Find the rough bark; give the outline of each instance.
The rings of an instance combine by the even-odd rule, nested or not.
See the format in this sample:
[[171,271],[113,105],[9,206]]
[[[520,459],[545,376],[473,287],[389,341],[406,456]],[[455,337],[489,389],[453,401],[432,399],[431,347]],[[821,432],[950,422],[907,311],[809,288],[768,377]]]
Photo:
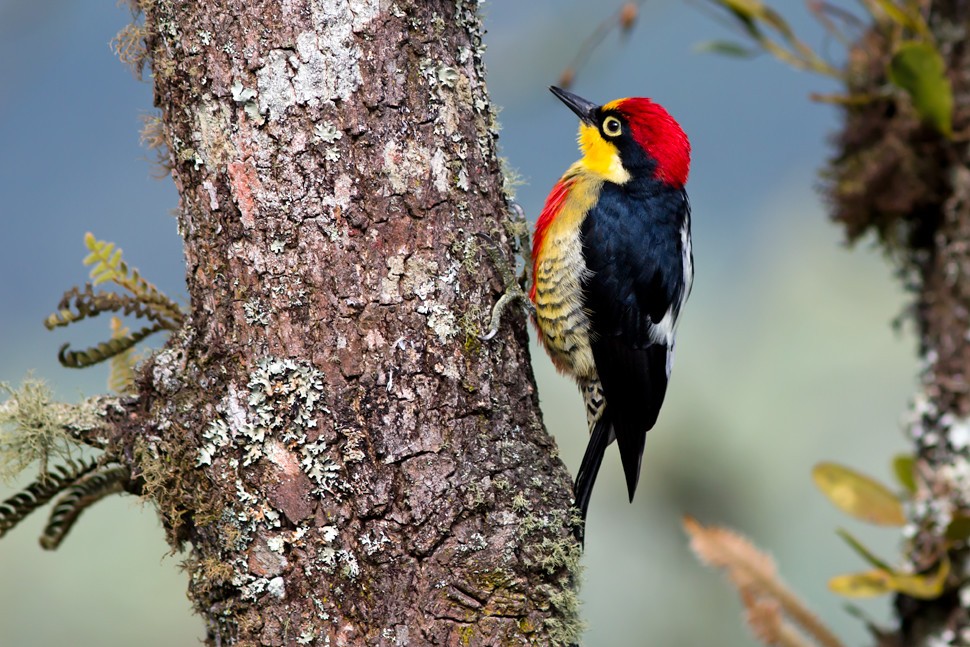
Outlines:
[[140,0],[148,58],[180,199],[177,221],[185,242],[190,322],[143,370],[136,399],[116,427],[109,451],[132,467],[137,489],[156,503],[173,546],[189,546],[190,597],[208,625],[208,644],[453,645],[563,644],[577,634],[575,585],[579,549],[572,535],[570,480],[540,422],[522,315],[508,317],[500,338],[484,346],[475,338],[501,286],[472,234],[488,231],[510,246],[508,206],[495,148],[495,125],[484,82],[481,31],[474,2],[344,0],[277,2]]
[[[844,223],[851,240],[874,230],[899,268],[901,277],[914,296],[912,315],[916,325],[923,364],[920,390],[915,394],[907,431],[914,443],[918,488],[905,535],[911,572],[928,572],[947,558],[953,566],[943,597],[923,601],[901,595],[895,600],[900,624],[894,639],[898,645],[970,645],[970,606],[966,594],[968,543],[946,539],[951,520],[970,518],[970,305],[970,127],[970,51],[966,42],[970,4],[963,0],[941,0],[924,3],[934,39],[943,57],[954,94],[954,140],[949,140],[921,122],[902,94],[848,109],[846,127],[837,140],[841,151],[832,166],[830,187],[836,219]],[[885,97],[878,89],[887,85],[885,73],[897,37],[874,28],[861,39],[850,55],[850,92]]]

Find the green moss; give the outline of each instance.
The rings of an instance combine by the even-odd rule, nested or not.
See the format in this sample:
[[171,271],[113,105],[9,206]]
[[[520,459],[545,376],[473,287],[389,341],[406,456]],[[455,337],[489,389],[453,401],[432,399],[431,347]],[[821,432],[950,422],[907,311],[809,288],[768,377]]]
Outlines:
[[466,354],[474,356],[481,353],[483,346],[479,337],[482,333],[482,328],[479,322],[488,316],[483,314],[478,307],[472,306],[465,311],[458,320],[458,327],[464,335],[464,349]]
[[474,572],[474,584],[478,587],[490,592],[497,590],[508,588],[514,582],[514,578],[510,572],[500,568],[498,569]]

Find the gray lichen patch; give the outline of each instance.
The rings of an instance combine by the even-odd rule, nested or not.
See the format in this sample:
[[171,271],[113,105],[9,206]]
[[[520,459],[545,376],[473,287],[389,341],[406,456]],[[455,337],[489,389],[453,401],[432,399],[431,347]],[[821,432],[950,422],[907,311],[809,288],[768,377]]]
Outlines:
[[213,172],[224,172],[227,163],[231,156],[232,144],[229,138],[230,126],[229,111],[224,105],[210,99],[205,101],[196,113],[196,120],[198,140],[196,144],[198,155],[203,161],[209,170]]
[[[299,61],[293,83],[297,101],[301,103],[309,103],[315,100],[330,101],[336,99],[346,100],[360,86],[361,78],[358,61],[361,54],[353,41],[349,25],[340,21],[332,21],[323,24],[321,33],[303,32],[297,36],[296,47]],[[332,2],[319,5],[330,9],[344,3]]]
[[439,272],[439,265],[435,260],[416,255],[408,258],[405,262],[400,286],[406,297],[413,295],[425,301],[435,293],[437,279]]
[[186,365],[185,354],[175,345],[163,349],[154,355],[151,366],[153,386],[161,393],[165,395],[173,395],[177,393],[183,388]]
[[221,450],[232,445],[243,450],[243,466],[251,464],[263,457],[280,459],[280,449],[302,448],[307,439],[307,432],[317,426],[318,417],[329,412],[323,403],[323,374],[308,362],[269,357],[260,361],[250,375],[247,385],[248,392],[245,396],[232,384],[219,406],[220,416],[212,420],[203,432],[204,443],[200,450],[197,465],[211,464],[213,459]]
[[[363,29],[378,14],[379,4],[376,0],[338,0],[330,2],[317,2],[312,4],[313,30],[299,33],[294,44],[295,49],[273,49],[266,57],[265,64],[257,72],[259,114],[268,114],[270,121],[279,120],[288,107],[298,104],[315,105],[349,99],[362,83],[360,64],[362,53],[353,33]],[[354,19],[349,22],[343,18],[350,13]]]
[[280,120],[287,107],[297,104],[296,93],[292,84],[291,71],[287,60],[291,54],[285,50],[273,50],[266,55],[264,66],[257,71],[258,101],[259,110],[263,114],[267,114],[270,121]]
[[262,125],[265,121],[256,100],[256,90],[244,87],[241,82],[237,80],[235,84],[231,87],[232,98],[234,102],[243,107],[245,113],[252,121],[258,125]]
[[398,195],[413,192],[417,195],[423,194],[423,186],[427,181],[432,158],[431,152],[425,147],[413,141],[403,143],[391,140],[386,143],[383,150],[383,169],[392,193]]
[[444,344],[457,337],[460,331],[454,313],[446,306],[436,303],[429,306],[419,306],[417,310],[420,314],[426,314],[428,327],[434,332],[440,342]]

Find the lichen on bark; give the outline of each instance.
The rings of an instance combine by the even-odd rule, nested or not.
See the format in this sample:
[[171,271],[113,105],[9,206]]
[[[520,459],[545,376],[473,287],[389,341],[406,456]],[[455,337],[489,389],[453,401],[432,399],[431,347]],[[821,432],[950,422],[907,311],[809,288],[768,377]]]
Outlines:
[[473,242],[475,232],[487,232],[511,249],[506,189],[495,149],[496,127],[484,81],[481,30],[474,2],[306,1],[297,3],[139,0],[147,56],[180,203],[176,218],[185,242],[190,321],[143,369],[127,421],[109,450],[131,465],[134,488],[156,502],[173,547],[189,547],[190,596],[207,623],[209,644],[439,644],[456,645],[571,644],[579,637],[576,587],[579,561],[569,478],[539,417],[522,316],[514,318],[495,343],[473,341],[500,286]]

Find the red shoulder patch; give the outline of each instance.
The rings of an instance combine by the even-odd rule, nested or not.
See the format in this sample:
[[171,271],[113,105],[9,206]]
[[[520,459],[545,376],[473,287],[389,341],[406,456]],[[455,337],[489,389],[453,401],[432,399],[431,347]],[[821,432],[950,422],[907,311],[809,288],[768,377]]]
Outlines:
[[540,254],[548,229],[560,212],[568,196],[572,181],[560,179],[555,185],[547,198],[542,211],[536,223],[532,243],[533,279],[529,294],[530,300],[535,301],[536,293],[536,285],[535,278],[538,267]]

